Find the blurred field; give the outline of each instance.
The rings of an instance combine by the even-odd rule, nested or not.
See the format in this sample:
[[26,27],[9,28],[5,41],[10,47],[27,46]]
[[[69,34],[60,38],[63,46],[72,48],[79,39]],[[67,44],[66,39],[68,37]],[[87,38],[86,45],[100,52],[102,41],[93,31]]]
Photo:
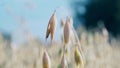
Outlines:
[[[59,68],[60,63],[62,54],[63,53],[59,50],[63,49],[63,45],[62,44],[58,42],[59,43],[53,43],[55,44],[51,46],[43,43],[40,41],[34,38],[25,43],[20,45],[19,48],[10,47],[10,44],[4,40],[2,36],[0,36],[0,68],[42,68],[42,59],[43,51],[46,49],[51,59],[52,68]],[[120,68],[120,53],[119,41],[113,38],[111,40],[111,44],[106,41],[107,40],[103,35],[96,32],[95,34],[82,32],[80,39],[81,44],[83,52],[84,52],[84,56],[86,64],[85,65],[86,68]],[[74,45],[71,45],[70,49],[66,57],[67,57],[68,65],[69,68],[75,68],[74,53]],[[11,45],[13,45],[12,43]]]

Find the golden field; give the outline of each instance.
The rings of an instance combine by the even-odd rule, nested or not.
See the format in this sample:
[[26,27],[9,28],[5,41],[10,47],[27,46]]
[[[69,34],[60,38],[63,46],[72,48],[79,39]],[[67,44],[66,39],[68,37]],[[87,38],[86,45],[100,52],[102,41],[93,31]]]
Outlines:
[[[51,68],[59,68],[60,65],[63,52],[63,44],[59,42],[54,42],[53,45],[49,45],[49,43],[45,44],[35,38],[27,41],[26,43],[22,44],[20,44],[18,48],[13,47],[14,44],[10,44],[5,41],[1,35],[0,37],[0,68],[42,68],[42,60],[43,52],[46,50],[48,52],[51,62]],[[85,64],[85,68],[120,68],[120,50],[119,41],[113,38],[111,38],[111,43],[109,43],[105,37],[103,35],[96,32],[95,34],[84,32],[82,32],[80,38],[80,42],[82,50],[84,54],[83,57],[84,55]],[[75,45],[68,44],[69,48],[67,53],[66,56],[67,60],[68,68],[75,68],[74,52],[75,46]]]

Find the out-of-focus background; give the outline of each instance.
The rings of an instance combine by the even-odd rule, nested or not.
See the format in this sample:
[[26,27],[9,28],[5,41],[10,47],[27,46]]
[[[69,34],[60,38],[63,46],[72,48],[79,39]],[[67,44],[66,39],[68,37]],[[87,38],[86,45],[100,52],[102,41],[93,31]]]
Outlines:
[[[63,46],[61,38],[62,31],[60,26],[61,22],[61,19],[65,20],[67,16],[71,16],[73,18],[73,22],[74,28],[75,28],[79,38],[84,55],[85,61],[85,67],[88,68],[118,68],[120,67],[119,62],[120,64],[120,53],[119,55],[120,49],[119,37],[120,33],[120,1],[118,0],[67,0],[0,0],[0,68],[42,68],[42,61],[43,51],[46,49],[51,59],[52,64],[52,68],[59,68],[60,63],[61,59],[61,51],[63,48]],[[50,41],[50,38],[46,41],[45,37],[46,33],[47,26],[50,18],[54,11],[55,10],[56,10],[56,14],[57,24],[54,38],[52,47],[49,45]],[[67,59],[68,65],[69,68],[75,68],[74,53],[74,45],[70,45],[70,50],[71,54],[67,55]]]

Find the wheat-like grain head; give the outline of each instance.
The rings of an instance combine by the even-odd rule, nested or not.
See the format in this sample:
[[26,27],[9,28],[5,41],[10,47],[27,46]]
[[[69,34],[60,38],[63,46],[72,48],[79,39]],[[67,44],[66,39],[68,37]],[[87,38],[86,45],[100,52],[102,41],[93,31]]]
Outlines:
[[81,53],[79,51],[77,45],[75,49],[74,55],[76,66],[81,66],[79,67],[83,66],[84,67],[83,59]]
[[61,33],[61,38],[63,44],[64,42],[64,40],[63,31],[65,23],[65,22],[62,18],[60,23]]
[[81,55],[84,56],[81,46],[81,44],[78,36],[76,31],[75,30],[73,26],[73,21],[72,17],[69,17],[70,25],[70,30],[71,28],[73,35],[74,33],[74,41],[75,41],[77,45],[80,50]]
[[63,54],[61,61],[60,68],[68,68],[67,62],[64,55]]
[[51,68],[51,65],[50,58],[47,52],[45,51],[43,55],[43,61],[42,59],[43,64],[43,68]]
[[70,27],[68,18],[67,17],[66,22],[64,28],[64,45],[68,44],[70,39]]
[[47,39],[51,33],[51,43],[53,39],[56,26],[56,10],[55,10],[50,19],[47,27],[46,38]]
[[[81,45],[79,40],[79,38],[73,26],[73,20],[71,16],[68,17],[68,20],[70,24],[70,26],[69,26],[74,36],[73,36],[74,38],[73,39],[74,39],[74,41],[76,44],[75,44],[76,46],[75,52],[77,56],[77,53],[80,54],[80,57],[82,58],[82,62],[84,64],[84,60],[86,59],[83,57],[84,55],[82,50]],[[80,49],[78,50],[78,49]],[[77,45],[76,45],[77,44]],[[80,51],[79,51],[80,50]]]
[[61,22],[60,26],[63,27],[64,27],[65,23],[63,19],[61,19]]

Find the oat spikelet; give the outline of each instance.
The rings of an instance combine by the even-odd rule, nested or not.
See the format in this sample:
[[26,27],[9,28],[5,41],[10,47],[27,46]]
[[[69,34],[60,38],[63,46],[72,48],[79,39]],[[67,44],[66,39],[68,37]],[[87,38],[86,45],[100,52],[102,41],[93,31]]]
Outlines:
[[60,66],[60,68],[68,68],[67,62],[64,55],[63,54]]
[[64,27],[65,23],[63,19],[61,19],[61,22],[60,26],[63,27]]
[[70,39],[70,28],[68,19],[67,17],[66,22],[64,28],[64,45],[68,44],[68,43]]
[[[75,54],[74,52],[75,57],[75,61],[78,68],[79,68],[79,64],[80,65],[84,68],[84,63],[83,54],[80,43],[78,36],[73,26],[73,21],[72,17],[68,17],[68,20],[70,24],[70,28],[72,31],[74,35],[75,40],[74,38],[75,42],[76,40],[76,45],[77,45],[75,49]],[[79,50],[80,50],[80,51],[79,52]]]
[[62,18],[61,20],[61,25],[60,23],[61,31],[61,38],[63,44],[64,42],[64,40],[63,31],[65,23],[65,22]]
[[43,61],[42,59],[43,64],[43,68],[51,68],[51,65],[50,58],[47,52],[45,51],[43,55]]
[[[84,55],[84,54],[82,50],[81,46],[78,35],[77,34],[73,26],[73,21],[72,17],[69,17],[69,20],[71,24],[70,27],[74,35],[75,40],[78,47],[80,51],[80,53],[83,57]],[[83,59],[85,60],[84,56]],[[85,63],[85,62],[84,61],[84,63]]]
[[78,68],[82,66],[84,67],[83,59],[82,56],[77,47],[75,49],[74,56],[76,65]]
[[47,27],[46,38],[47,39],[51,33],[51,42],[53,39],[56,26],[56,10],[55,10],[50,19]]

